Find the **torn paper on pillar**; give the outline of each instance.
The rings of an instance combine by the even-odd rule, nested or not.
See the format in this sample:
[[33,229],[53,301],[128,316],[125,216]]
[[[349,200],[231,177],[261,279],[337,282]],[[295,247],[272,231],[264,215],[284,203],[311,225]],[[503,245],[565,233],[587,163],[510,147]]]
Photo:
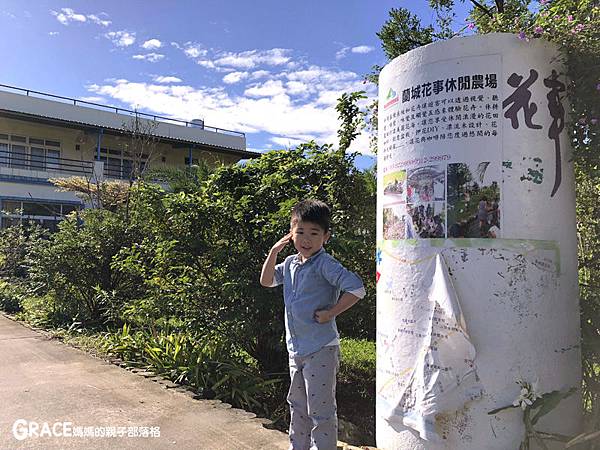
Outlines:
[[[398,422],[417,431],[422,439],[436,441],[440,439],[435,426],[436,414],[461,409],[467,402],[480,396],[482,392],[474,362],[476,351],[469,338],[464,318],[443,257],[437,253],[408,269],[414,273],[408,277],[424,279],[430,282],[411,284],[422,292],[414,292],[396,307],[394,317],[402,323],[394,340],[394,347],[403,349],[402,354],[393,357],[392,366],[396,366],[395,375],[379,389],[379,395],[385,398],[388,408],[385,418],[390,422]],[[417,275],[416,271],[425,271]]]

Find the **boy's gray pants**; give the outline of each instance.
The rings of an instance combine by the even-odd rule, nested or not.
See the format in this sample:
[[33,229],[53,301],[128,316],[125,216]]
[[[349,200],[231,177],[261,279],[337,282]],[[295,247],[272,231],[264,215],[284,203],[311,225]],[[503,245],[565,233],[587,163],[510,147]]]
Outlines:
[[290,450],[337,450],[337,410],[335,396],[336,377],[339,366],[339,346],[326,346],[314,353],[303,357],[289,357],[289,364],[291,381],[287,400],[290,406],[290,424],[289,428],[290,444]]

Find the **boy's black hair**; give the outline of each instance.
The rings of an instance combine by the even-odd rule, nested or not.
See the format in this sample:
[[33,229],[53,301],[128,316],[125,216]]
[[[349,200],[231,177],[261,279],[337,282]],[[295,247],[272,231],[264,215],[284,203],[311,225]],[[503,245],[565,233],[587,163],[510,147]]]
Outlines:
[[328,205],[320,200],[311,199],[307,199],[297,203],[293,208],[291,214],[291,226],[295,225],[299,221],[316,223],[326,232],[330,231],[331,211]]

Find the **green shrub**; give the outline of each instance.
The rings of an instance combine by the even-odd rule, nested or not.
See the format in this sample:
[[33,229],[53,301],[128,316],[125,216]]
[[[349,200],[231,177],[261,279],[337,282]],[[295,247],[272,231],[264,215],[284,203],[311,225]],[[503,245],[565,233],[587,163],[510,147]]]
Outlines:
[[[273,151],[245,164],[221,167],[208,177],[206,182],[180,192],[162,193],[145,186],[139,186],[137,200],[143,203],[132,217],[151,230],[144,238],[121,250],[113,259],[111,269],[127,279],[139,279],[140,294],[123,303],[121,318],[138,326],[150,326],[162,317],[177,317],[187,324],[187,328],[198,331],[227,328],[231,339],[255,359],[263,373],[285,372],[287,359],[284,340],[282,289],[264,289],[258,281],[264,257],[274,243],[289,230],[290,210],[294,203],[308,196],[321,199],[332,205],[334,228],[328,251],[364,279],[368,296],[340,318],[338,325],[344,335],[357,338],[373,338],[375,323],[375,286],[374,279],[375,227],[374,174],[359,172],[354,166],[353,156],[335,150],[330,146],[310,143],[289,151]],[[291,245],[285,253],[294,251]]]
[[15,281],[0,280],[0,309],[9,313],[14,313],[21,310],[21,303],[26,294],[26,289],[19,283]]
[[45,244],[45,239],[47,236],[47,231],[42,229],[38,226],[24,226],[18,225],[0,229],[0,277],[4,279],[13,279],[22,280],[26,279],[29,274],[32,263],[32,256],[39,248]]
[[131,365],[146,368],[173,381],[194,387],[201,397],[220,399],[238,407],[269,415],[280,379],[276,378],[265,379],[258,370],[256,361],[225,336],[215,332],[201,336],[186,332],[171,332],[167,329],[154,332],[140,330],[132,331],[128,325],[124,325],[120,332],[106,333],[104,350],[125,360]]
[[139,238],[139,228],[127,223],[123,214],[104,210],[88,210],[81,213],[80,217],[70,216],[60,224],[59,231],[51,235],[46,244],[33,253],[29,276],[32,281],[41,285],[46,292],[54,292],[56,307],[71,319],[66,322],[76,320],[87,326],[102,326],[108,323],[115,323],[122,305],[126,299],[134,297],[139,293],[140,280],[115,270],[112,265],[113,259],[123,247],[128,247]]
[[55,300],[54,296],[51,294],[47,294],[43,296],[29,295],[24,295],[21,300],[21,310],[17,314],[17,318],[37,327],[50,327],[59,322],[57,315]]
[[45,244],[45,231],[38,227],[11,226],[0,230],[0,309],[10,313],[15,313],[22,309],[21,304],[25,298],[38,289],[39,285],[32,283],[29,277],[33,254]]

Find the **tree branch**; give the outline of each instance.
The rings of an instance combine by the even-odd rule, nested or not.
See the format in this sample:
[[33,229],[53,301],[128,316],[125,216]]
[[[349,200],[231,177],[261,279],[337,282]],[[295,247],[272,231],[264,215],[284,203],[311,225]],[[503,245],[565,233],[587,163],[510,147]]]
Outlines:
[[419,46],[423,46],[427,44],[425,44],[419,41],[412,39],[408,37],[405,37],[406,40],[411,43]]
[[491,18],[493,18],[493,13],[487,8],[476,0],[470,0],[473,5],[477,8],[482,11]]

